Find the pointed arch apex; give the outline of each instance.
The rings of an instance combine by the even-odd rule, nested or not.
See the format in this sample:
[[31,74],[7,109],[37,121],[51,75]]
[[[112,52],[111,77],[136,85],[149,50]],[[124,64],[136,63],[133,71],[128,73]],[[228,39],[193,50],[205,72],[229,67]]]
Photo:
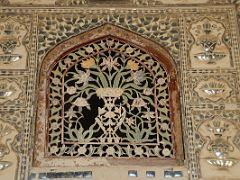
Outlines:
[[[76,35],[58,44],[49,51],[43,60],[42,67],[48,66],[61,58],[67,53],[73,51],[78,48],[84,45],[106,37],[113,37],[123,41],[137,47],[142,50],[147,52],[157,59],[164,67],[170,74],[177,74],[176,70],[177,68],[176,64],[171,56],[167,50],[159,44],[152,40],[148,39],[137,33],[123,27],[110,23],[105,23],[101,25],[89,30]],[[44,69],[46,68],[41,68]]]

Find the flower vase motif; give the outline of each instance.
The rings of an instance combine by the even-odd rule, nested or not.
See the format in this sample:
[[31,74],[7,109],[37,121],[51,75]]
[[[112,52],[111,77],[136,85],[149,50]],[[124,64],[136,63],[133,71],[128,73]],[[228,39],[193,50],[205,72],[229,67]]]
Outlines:
[[[237,130],[231,122],[225,121],[220,119],[220,117],[216,117],[211,121],[206,121],[200,125],[199,132],[200,130],[201,135],[207,139],[208,139],[206,146],[207,151],[212,155],[207,157],[206,158],[207,162],[212,165],[217,167],[224,168],[229,168],[235,165],[239,160],[235,158],[238,153],[239,153],[232,141],[234,136],[236,135]],[[231,133],[230,131],[231,128]]]
[[[24,43],[24,39],[28,31],[26,27],[18,22],[17,20],[10,18],[1,22],[0,20],[0,64],[2,68],[6,68],[10,66],[9,64],[11,64],[11,68],[20,68],[24,68],[26,64],[27,52],[27,51],[23,43]],[[14,63],[14,67],[13,67],[12,63]]]
[[96,95],[104,100],[104,107],[102,108],[98,107],[98,111],[99,113],[97,117],[95,119],[98,124],[101,128],[103,132],[103,133],[100,138],[102,143],[106,142],[109,143],[119,143],[120,139],[116,132],[126,118],[126,112],[125,108],[120,105],[119,106],[115,104],[116,100],[119,99],[123,92],[123,90],[119,88],[100,88],[96,90]]
[[211,68],[222,67],[226,68],[227,67],[231,67],[230,61],[231,61],[230,57],[230,53],[228,48],[224,42],[222,41],[225,30],[224,26],[220,23],[211,20],[207,18],[205,18],[200,21],[192,24],[190,31],[195,40],[195,41],[190,50],[190,56],[191,64],[192,68]]
[[[60,61],[61,66],[57,66],[52,71],[50,79],[50,93],[49,132],[48,151],[51,156],[76,156],[123,157],[164,157],[174,158],[169,112],[168,77],[163,67],[149,56],[136,48],[113,38],[107,38],[85,46],[71,53]],[[63,91],[63,98],[60,97]],[[63,133],[59,134],[62,129]]]

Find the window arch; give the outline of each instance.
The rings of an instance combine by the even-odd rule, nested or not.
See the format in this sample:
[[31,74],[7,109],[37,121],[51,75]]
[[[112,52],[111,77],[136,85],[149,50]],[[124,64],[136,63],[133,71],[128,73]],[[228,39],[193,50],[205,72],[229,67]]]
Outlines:
[[176,67],[173,61],[166,51],[157,44],[125,29],[110,24],[106,24],[71,38],[54,47],[45,57],[40,70],[40,75],[37,108],[36,133],[34,156],[34,166],[63,166],[67,164],[71,166],[82,165],[105,164],[117,162],[123,164],[125,158],[131,159],[127,163],[136,163],[135,160],[144,161],[143,157],[151,158],[151,163],[163,161],[174,162],[183,159],[183,151],[180,116],[179,99],[177,80]]

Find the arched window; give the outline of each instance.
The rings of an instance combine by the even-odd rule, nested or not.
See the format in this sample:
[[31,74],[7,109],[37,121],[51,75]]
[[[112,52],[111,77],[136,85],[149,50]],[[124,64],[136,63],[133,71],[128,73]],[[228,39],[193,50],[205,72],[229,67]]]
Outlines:
[[[114,163],[133,164],[140,161],[144,162],[146,157],[151,159],[151,163],[158,163],[162,161],[175,162],[183,159],[183,151],[179,104],[179,96],[175,64],[165,50],[155,43],[129,31],[110,24],[106,24],[102,26],[71,38],[55,47],[47,54],[42,63],[40,74],[37,109],[36,132],[34,155],[34,166],[76,166],[97,164],[101,165]],[[130,161],[125,162],[126,158]]]

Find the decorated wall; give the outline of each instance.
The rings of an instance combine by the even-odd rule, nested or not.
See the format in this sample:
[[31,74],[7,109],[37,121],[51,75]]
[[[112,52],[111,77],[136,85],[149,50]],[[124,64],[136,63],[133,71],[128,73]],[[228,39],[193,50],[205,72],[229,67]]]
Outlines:
[[[0,179],[6,180],[65,179],[81,179],[88,178],[100,180],[117,179],[172,179],[235,180],[240,179],[240,93],[240,54],[239,47],[240,11],[239,0],[204,0],[200,1],[184,0],[132,0],[116,1],[78,0],[54,1],[0,0]],[[163,108],[165,112],[159,131],[160,136],[152,136],[159,130],[152,122],[142,126],[141,133],[129,135],[130,130],[123,129],[138,127],[142,124],[136,119],[141,116],[144,122],[156,118],[156,114],[161,114]],[[96,122],[78,124],[73,121],[67,121],[60,125],[56,113],[71,119],[80,118],[93,108],[100,114],[93,115]],[[164,64],[171,63],[175,69],[171,72]],[[143,143],[135,145],[137,139],[147,137]],[[60,107],[58,102],[65,98],[66,105]],[[60,77],[65,76],[62,90],[60,86]],[[157,82],[149,77],[145,74],[150,74],[158,78]],[[104,81],[99,77],[108,77],[105,84],[96,84]],[[87,87],[83,91],[80,86],[74,86],[73,82]],[[65,141],[70,141],[73,146],[64,145]],[[91,105],[93,103],[102,104],[99,108]],[[169,88],[158,90],[169,83]],[[66,116],[61,107],[68,110]],[[67,96],[58,96],[66,91]],[[150,96],[154,91],[157,98]],[[78,141],[87,143],[79,146]],[[125,85],[124,82],[128,82],[133,85]],[[103,134],[97,134],[100,128]],[[83,120],[88,121],[87,114]],[[45,99],[49,94],[49,102]],[[159,58],[159,64],[154,60]],[[157,146],[150,144],[154,142]],[[49,109],[49,114],[45,113]],[[76,135],[81,131],[81,135]],[[61,135],[66,139],[61,139]]]

